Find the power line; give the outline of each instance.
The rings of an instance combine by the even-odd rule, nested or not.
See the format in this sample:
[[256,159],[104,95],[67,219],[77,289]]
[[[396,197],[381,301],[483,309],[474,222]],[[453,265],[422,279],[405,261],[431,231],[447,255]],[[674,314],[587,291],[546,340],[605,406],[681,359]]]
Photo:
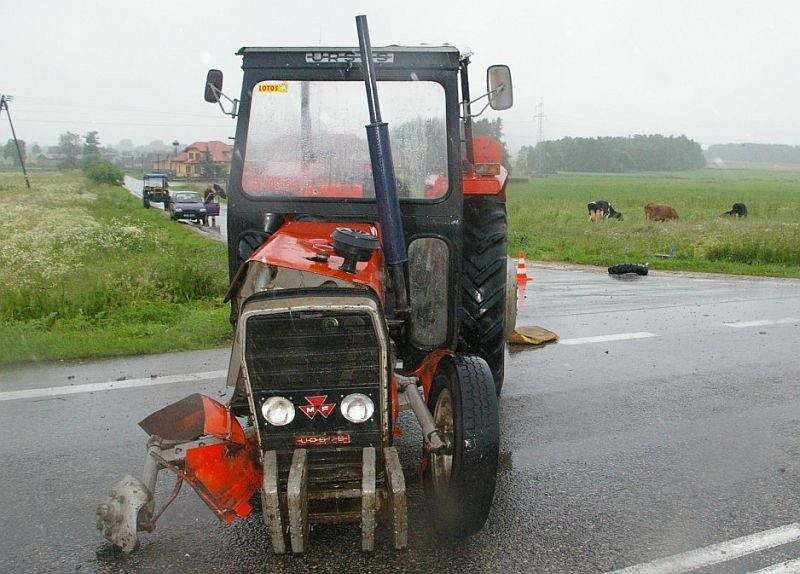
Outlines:
[[157,108],[141,106],[121,105],[109,105],[109,101],[105,100],[97,101],[90,101],[83,98],[77,101],[73,101],[61,98],[56,100],[34,96],[23,96],[25,101],[25,109],[38,108],[66,108],[74,110],[84,109],[95,113],[99,110],[109,112],[120,113],[135,113],[140,112],[148,114],[161,115],[193,117],[209,117],[208,113],[196,113],[186,112],[185,109],[165,109],[163,105]]
[[126,122],[115,120],[77,119],[62,119],[58,120],[44,119],[31,119],[23,117],[20,120],[26,123],[67,124],[75,124],[80,123],[87,124],[110,125],[126,127],[203,127],[214,128],[225,127],[218,124],[181,123],[135,122]]
[[537,113],[533,116],[537,121],[537,145],[544,140],[543,133],[543,119],[546,117],[543,113],[543,100],[541,97],[538,104],[536,108]]

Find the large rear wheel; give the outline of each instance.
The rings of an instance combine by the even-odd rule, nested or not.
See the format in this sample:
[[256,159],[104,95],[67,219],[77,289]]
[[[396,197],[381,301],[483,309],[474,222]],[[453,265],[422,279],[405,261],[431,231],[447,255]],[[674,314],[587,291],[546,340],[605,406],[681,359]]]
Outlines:
[[493,375],[496,393],[499,397],[503,384],[506,335],[507,303],[507,290],[514,287],[508,285],[507,240],[507,219],[505,203],[502,198],[478,196],[465,198],[461,287],[461,318],[458,348],[460,352],[478,355],[487,362]]
[[426,500],[435,529],[446,538],[455,539],[470,536],[482,528],[489,514],[494,495],[499,453],[499,420],[497,400],[492,375],[486,362],[481,357],[459,355],[443,360],[435,377],[428,401],[439,435],[450,446],[443,452],[428,452],[423,478]]

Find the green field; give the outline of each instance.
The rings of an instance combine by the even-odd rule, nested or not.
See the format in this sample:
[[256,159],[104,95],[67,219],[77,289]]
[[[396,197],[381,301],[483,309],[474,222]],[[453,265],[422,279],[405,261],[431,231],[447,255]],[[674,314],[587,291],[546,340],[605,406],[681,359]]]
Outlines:
[[[604,266],[625,262],[649,263],[651,268],[800,278],[800,165],[793,170],[751,170],[709,169],[691,172],[632,174],[559,174],[541,178],[531,177],[528,184],[511,184],[508,193],[510,254],[524,251],[527,259]],[[624,220],[588,221],[587,202],[601,199],[610,201],[616,210],[624,212]],[[672,205],[681,217],[679,221],[647,222],[642,207],[650,201]],[[742,220],[719,216],[735,202],[744,202],[750,215]],[[658,257],[674,251],[674,258]]]
[[142,208],[141,200],[118,188],[88,184],[81,173],[32,173],[33,190],[28,191],[21,176],[13,173],[0,173],[0,199],[6,210],[0,222],[0,317],[0,363],[37,360],[122,355],[206,348],[226,342],[231,333],[227,305],[221,302],[227,287],[227,255],[225,246],[194,233],[184,225],[173,223],[159,210]]

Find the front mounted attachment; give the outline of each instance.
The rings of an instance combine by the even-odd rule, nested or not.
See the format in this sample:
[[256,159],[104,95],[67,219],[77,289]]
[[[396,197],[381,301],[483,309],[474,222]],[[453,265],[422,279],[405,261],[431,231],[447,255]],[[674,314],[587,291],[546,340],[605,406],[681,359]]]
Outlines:
[[[139,545],[138,532],[154,530],[157,519],[175,498],[183,482],[188,482],[219,519],[229,523],[236,517],[245,517],[251,512],[250,499],[261,485],[262,477],[257,461],[256,443],[247,436],[238,421],[225,406],[206,396],[194,394],[168,406],[144,419],[139,425],[151,434],[141,481],[129,475],[116,484],[109,496],[98,507],[96,525],[106,539],[127,553],[134,551]],[[158,473],[165,468],[177,475],[175,490],[156,514],[154,497]]]
[[[394,547],[400,549],[407,547],[407,518],[405,481],[398,454],[394,447],[386,447],[380,455],[373,446],[361,450],[360,479],[347,488],[319,488],[308,449],[295,449],[287,475],[279,469],[278,453],[271,449],[259,457],[256,438],[244,430],[226,407],[208,397],[195,394],[153,413],[139,424],[146,430],[164,434],[167,438],[153,434],[148,443],[148,451],[141,480],[129,475],[120,480],[96,510],[96,525],[106,539],[126,553],[135,551],[141,544],[137,533],[154,531],[158,518],[177,496],[183,482],[188,482],[219,519],[229,522],[238,516],[244,518],[251,512],[251,497],[260,489],[263,515],[268,537],[276,554],[304,552],[308,546],[309,524],[331,520],[330,505],[337,507],[351,501],[356,512],[347,519],[361,521],[361,547],[365,552],[374,550],[377,515],[388,509]],[[178,477],[171,495],[156,513],[154,497],[158,473],[166,468]]]

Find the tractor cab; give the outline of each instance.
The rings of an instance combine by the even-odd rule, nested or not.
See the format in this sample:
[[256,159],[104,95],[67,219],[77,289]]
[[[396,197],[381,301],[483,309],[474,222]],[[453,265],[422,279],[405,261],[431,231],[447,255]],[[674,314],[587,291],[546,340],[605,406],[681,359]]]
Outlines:
[[[376,195],[370,146],[365,128],[371,117],[365,102],[365,70],[358,47],[258,48],[240,48],[244,75],[240,98],[233,101],[233,114],[238,115],[235,150],[229,181],[229,269],[235,290],[256,247],[282,225],[300,220],[329,221],[335,226],[355,222],[378,224],[382,207]],[[405,241],[409,313],[395,305],[395,299],[379,292],[391,326],[401,325],[406,335],[396,343],[413,367],[430,349],[458,346],[460,303],[458,293],[463,260],[463,225],[480,225],[464,217],[465,195],[475,198],[474,204],[488,198],[502,201],[506,174],[501,164],[503,147],[489,138],[479,138],[477,147],[472,137],[468,71],[469,56],[450,46],[395,46],[371,49],[381,114],[388,120],[389,154],[393,165],[399,216],[397,223]],[[492,66],[487,73],[486,105],[501,109],[511,106],[511,79],[507,66]],[[212,71],[207,82],[206,99],[218,102],[222,93],[222,72]],[[307,260],[321,256],[310,246]],[[314,241],[330,244],[329,234]]]

